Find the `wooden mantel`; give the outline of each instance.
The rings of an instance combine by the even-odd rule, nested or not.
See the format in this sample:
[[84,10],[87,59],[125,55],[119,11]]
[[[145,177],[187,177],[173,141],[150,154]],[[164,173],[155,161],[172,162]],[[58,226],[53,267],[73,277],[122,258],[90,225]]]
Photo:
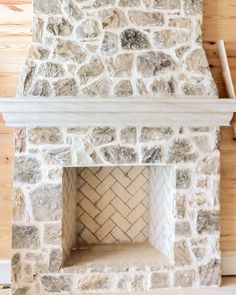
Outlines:
[[108,98],[104,99],[94,98],[73,98],[65,97],[63,98],[24,98],[0,99],[0,109],[7,126],[19,127],[28,126],[59,126],[63,127],[86,126],[103,126],[108,125],[117,126],[121,125],[150,126],[226,126],[230,125],[233,114],[236,110],[236,100],[231,99],[199,98],[178,98],[173,99],[169,98],[156,99],[150,98]]

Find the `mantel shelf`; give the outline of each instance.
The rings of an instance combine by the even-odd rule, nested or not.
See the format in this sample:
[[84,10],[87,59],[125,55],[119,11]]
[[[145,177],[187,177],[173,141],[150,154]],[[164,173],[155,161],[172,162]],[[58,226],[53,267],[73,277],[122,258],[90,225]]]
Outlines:
[[122,126],[126,125],[143,126],[205,126],[228,126],[236,109],[236,100],[230,99],[202,98],[155,98],[105,98],[101,99],[97,98],[77,98],[65,97],[63,98],[0,98],[0,109],[7,126],[17,127],[32,126],[57,126],[64,127],[87,126]]

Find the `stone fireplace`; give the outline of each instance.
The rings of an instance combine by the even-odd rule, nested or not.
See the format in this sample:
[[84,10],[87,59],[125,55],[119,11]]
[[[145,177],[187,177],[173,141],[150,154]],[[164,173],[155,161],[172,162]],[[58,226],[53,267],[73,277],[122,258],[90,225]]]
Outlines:
[[228,125],[235,107],[233,101],[217,100],[217,92],[201,42],[202,1],[182,0],[49,0],[34,0],[33,41],[19,83],[17,99],[1,102],[4,117],[8,125],[16,127],[16,148],[14,164],[14,194],[12,282],[14,295],[81,294],[151,291],[161,288],[212,286],[219,286],[221,281],[220,230],[219,165],[220,161],[219,144],[219,126]]

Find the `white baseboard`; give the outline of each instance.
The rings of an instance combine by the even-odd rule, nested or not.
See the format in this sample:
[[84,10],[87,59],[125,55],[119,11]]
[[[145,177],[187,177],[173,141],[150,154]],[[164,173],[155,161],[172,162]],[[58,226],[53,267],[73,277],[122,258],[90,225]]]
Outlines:
[[224,252],[220,255],[222,255],[222,275],[236,275],[236,252]]
[[0,284],[11,284],[11,260],[0,260]]

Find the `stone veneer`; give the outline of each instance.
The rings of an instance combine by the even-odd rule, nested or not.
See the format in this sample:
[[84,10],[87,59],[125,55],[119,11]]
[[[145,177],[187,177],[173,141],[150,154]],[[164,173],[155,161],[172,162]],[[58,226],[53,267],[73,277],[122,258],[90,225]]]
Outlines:
[[18,88],[18,96],[71,96],[110,97],[155,96],[215,96],[217,92],[202,45],[202,0],[80,0],[34,0],[33,41]]
[[[219,210],[219,171],[218,128],[209,127],[183,127],[141,128],[131,127],[115,128],[111,127],[69,128],[36,128],[17,129],[16,134],[16,150],[14,166],[14,207],[12,275],[13,291],[14,295],[76,294],[80,293],[117,292],[151,290],[155,290],[159,288],[216,285],[220,285],[220,256],[219,235],[220,231]],[[88,268],[77,268],[70,270],[61,268],[62,260],[62,180],[62,167],[97,166],[115,165],[172,165],[176,170],[175,223],[174,264],[169,266],[155,267],[155,265],[92,265]],[[159,3],[176,3],[179,1],[159,1]],[[56,9],[55,2],[51,0],[51,9]]]

